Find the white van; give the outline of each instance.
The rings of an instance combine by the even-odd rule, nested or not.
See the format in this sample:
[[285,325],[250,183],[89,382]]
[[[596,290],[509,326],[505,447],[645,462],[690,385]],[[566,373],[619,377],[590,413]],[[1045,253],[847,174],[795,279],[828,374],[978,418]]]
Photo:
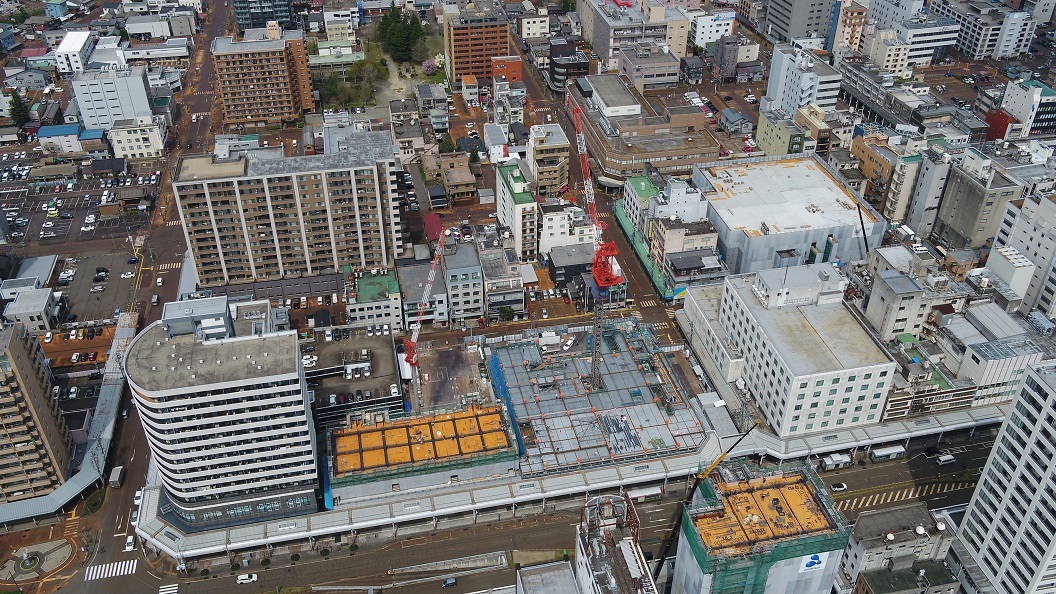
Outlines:
[[947,454],[939,456],[936,460],[937,464],[941,466],[950,464],[954,463],[957,459],[952,455]]

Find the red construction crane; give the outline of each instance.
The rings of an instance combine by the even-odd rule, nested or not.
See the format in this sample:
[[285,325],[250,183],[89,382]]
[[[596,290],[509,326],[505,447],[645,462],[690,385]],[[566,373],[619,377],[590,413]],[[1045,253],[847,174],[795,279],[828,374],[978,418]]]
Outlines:
[[[435,252],[430,267],[426,282],[424,283],[422,297],[418,307],[418,313],[416,321],[412,324],[410,337],[404,339],[405,361],[412,366],[418,366],[416,345],[429,304],[433,286],[440,263],[446,237],[442,229],[438,232],[434,229],[430,233],[430,225],[427,224],[427,234],[433,235],[426,238],[431,241],[436,240]],[[437,217],[435,223],[439,226],[439,217]]]
[[576,136],[576,142],[581,174],[583,179],[585,199],[588,214],[595,229],[595,252],[592,263],[592,276],[596,289],[594,297],[594,317],[591,376],[588,387],[592,391],[604,390],[600,369],[601,357],[601,329],[604,318],[604,304],[600,298],[601,293],[624,282],[624,277],[615,259],[618,251],[614,243],[602,241],[605,224],[598,215],[590,169],[582,119],[582,109],[571,101],[571,93],[566,93],[566,107],[573,113]]

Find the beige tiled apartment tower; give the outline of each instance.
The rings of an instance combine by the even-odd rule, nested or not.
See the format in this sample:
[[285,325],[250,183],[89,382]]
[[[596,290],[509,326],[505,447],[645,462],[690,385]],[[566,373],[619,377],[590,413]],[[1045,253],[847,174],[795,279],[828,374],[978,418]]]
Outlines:
[[23,326],[17,324],[0,330],[0,399],[0,447],[5,453],[0,462],[0,502],[5,503],[46,495],[62,484],[68,475],[73,445],[58,407],[58,401],[50,395],[51,383],[50,372],[46,363],[39,337],[28,334]]

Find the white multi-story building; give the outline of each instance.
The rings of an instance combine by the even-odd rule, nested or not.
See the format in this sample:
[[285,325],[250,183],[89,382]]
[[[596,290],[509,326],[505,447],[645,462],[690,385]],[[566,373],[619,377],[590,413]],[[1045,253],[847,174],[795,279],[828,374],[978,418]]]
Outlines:
[[163,488],[157,511],[165,520],[188,531],[262,521],[315,511],[314,491],[318,481],[315,435],[296,331],[291,331],[285,310],[273,310],[267,300],[232,304],[224,297],[167,303],[160,320],[153,323],[133,340],[124,356],[123,366]]
[[590,221],[585,211],[571,202],[559,201],[550,201],[540,205],[539,246],[539,252],[541,256],[546,257],[554,247],[594,243],[597,239],[597,229]]
[[66,33],[55,52],[57,69],[59,73],[67,75],[84,72],[94,48],[94,41],[92,33],[87,31],[71,31]]
[[1056,565],[1056,501],[1052,490],[1056,479],[1056,466],[1053,462],[1056,449],[1056,420],[1050,411],[1056,408],[1056,363],[1048,362],[1029,366],[1024,384],[1008,414],[981,475],[958,532],[963,554],[955,547],[948,561],[968,592],[981,592],[977,582],[969,583],[966,576],[969,567],[982,573],[989,583],[989,591],[998,594],[1039,593],[1049,591]]
[[355,4],[351,6],[353,7],[338,11],[326,11],[323,13],[324,19],[324,26],[328,41],[356,41],[356,37],[355,30],[359,27],[358,9]]
[[834,109],[840,89],[841,74],[809,52],[784,44],[780,44],[774,48],[766,96],[761,100],[761,109],[769,111],[779,110],[787,114],[795,113],[797,109],[813,104],[824,110]]
[[460,242],[452,237],[440,238],[447,241],[443,253],[442,261],[450,305],[450,321],[474,322],[485,315],[486,308],[484,297],[484,285],[482,268],[476,245],[472,242]]
[[895,24],[893,28],[898,37],[910,46],[907,61],[910,67],[920,67],[929,65],[945,55],[957,42],[960,26],[956,20],[949,17],[928,17],[921,15],[910,20]]
[[714,289],[689,287],[684,309],[691,331],[690,344],[702,344],[696,355],[709,357],[722,375],[722,380],[740,385],[757,405],[773,431],[781,438],[880,423],[896,364],[862,324],[841,302],[848,282],[829,264],[810,264],[726,278],[718,304],[713,301]]
[[1051,134],[1056,126],[1056,92],[1040,81],[1028,79],[1017,83],[1010,82],[1006,87],[1001,102],[1001,109],[1010,115],[1014,116],[1017,121],[1022,124],[1022,137],[1042,134],[1046,135]]
[[352,327],[364,327],[388,324],[393,331],[401,331],[403,327],[403,306],[400,288],[395,270],[379,271],[372,271],[357,272],[351,280],[350,290],[345,297],[347,324]]
[[737,15],[735,11],[714,11],[710,12],[702,10],[687,10],[686,14],[690,19],[689,43],[693,46],[705,47],[710,43],[718,41],[722,36],[732,36]]
[[894,73],[897,78],[908,78],[911,74],[908,70],[909,44],[899,38],[895,30],[876,30],[872,25],[868,25],[862,37],[862,51],[872,63],[890,72]]
[[880,30],[890,29],[925,12],[925,0],[869,0],[868,5],[868,21],[875,25]]
[[550,15],[531,13],[522,15],[518,18],[519,34],[522,39],[542,39],[548,36],[550,31]]
[[510,228],[514,243],[514,248],[522,262],[530,262],[539,258],[538,241],[539,209],[528,182],[530,173],[528,165],[523,161],[519,160],[514,163],[496,167],[497,176],[496,209],[498,221],[505,227]]
[[1022,201],[1011,201],[1006,204],[1001,223],[994,241],[994,246],[998,248],[1006,246],[1014,248],[1036,266],[1023,295],[1022,311],[1027,312],[1036,308],[1049,318],[1056,317],[1056,236],[1053,232],[1056,227],[1056,203],[1052,194],[1045,196],[1034,194],[1025,196]]
[[971,2],[967,0],[934,0],[928,8],[932,14],[953,18],[960,26],[957,47],[967,59],[972,60],[1015,58],[1028,51],[1038,23],[1030,12],[1013,10],[1001,4]]
[[130,159],[159,158],[164,154],[167,131],[164,118],[160,116],[143,116],[135,118],[115,121],[107,133],[115,157]]
[[109,129],[116,121],[152,116],[150,86],[147,75],[147,69],[142,66],[135,66],[130,68],[104,71],[95,70],[80,73],[75,76],[72,85],[73,96],[82,122],[86,129]]

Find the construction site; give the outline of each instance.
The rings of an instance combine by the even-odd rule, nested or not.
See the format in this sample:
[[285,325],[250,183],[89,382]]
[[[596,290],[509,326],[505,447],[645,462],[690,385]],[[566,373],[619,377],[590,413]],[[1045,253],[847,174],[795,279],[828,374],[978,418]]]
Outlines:
[[762,594],[766,592],[825,592],[835,579],[841,555],[850,534],[850,527],[836,511],[822,484],[807,467],[766,472],[742,461],[722,466],[699,484],[691,503],[683,510],[675,568],[673,591],[719,594]]
[[488,360],[492,384],[499,399],[505,404],[521,458],[520,473],[525,477],[585,467],[659,457],[697,450],[705,437],[706,426],[702,414],[691,405],[692,394],[674,376],[663,354],[655,350],[652,337],[647,331],[610,328],[597,334],[600,338],[597,366],[602,385],[592,387],[593,335],[588,336],[586,349],[544,350],[538,343],[528,341],[493,348]]
[[349,427],[330,432],[334,486],[348,484],[379,481],[398,476],[437,472],[465,466],[474,466],[497,460],[511,460],[515,457],[501,409],[497,407],[473,405],[462,411],[391,420],[386,416],[371,420],[369,416],[352,423]]

